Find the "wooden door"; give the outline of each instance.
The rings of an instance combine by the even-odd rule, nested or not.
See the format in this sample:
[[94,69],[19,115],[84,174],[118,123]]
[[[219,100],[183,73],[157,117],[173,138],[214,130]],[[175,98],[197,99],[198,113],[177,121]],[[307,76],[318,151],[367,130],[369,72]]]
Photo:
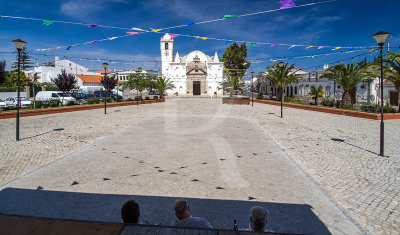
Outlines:
[[399,105],[398,102],[399,95],[398,91],[390,91],[390,105],[394,106],[398,106]]
[[193,95],[200,95],[201,93],[201,86],[200,81],[194,81],[193,84]]

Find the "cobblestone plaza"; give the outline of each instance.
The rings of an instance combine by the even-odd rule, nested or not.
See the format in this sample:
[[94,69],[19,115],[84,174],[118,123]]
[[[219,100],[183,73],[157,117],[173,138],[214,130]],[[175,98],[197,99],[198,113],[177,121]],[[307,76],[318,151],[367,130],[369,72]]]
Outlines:
[[[378,156],[379,144],[379,121],[369,120],[288,108],[284,109],[285,119],[279,118],[279,107],[262,104],[251,106],[222,105],[220,99],[190,98],[169,98],[165,103],[111,108],[106,116],[101,109],[21,118],[21,141],[15,142],[15,119],[1,120],[0,146],[1,150],[0,167],[1,189],[12,187],[35,189],[39,186],[49,190],[75,192],[135,194],[140,190],[141,195],[187,197],[228,200],[247,200],[284,203],[307,203],[314,207],[314,212],[328,227],[329,232],[339,234],[346,233],[397,234],[400,229],[400,159],[400,120],[385,121],[385,158]],[[124,185],[125,178],[120,175],[125,172],[124,162],[129,157],[138,159],[146,166],[135,168],[141,183],[132,193]],[[348,218],[353,226],[344,221],[334,229],[327,224],[335,224],[335,219],[327,217],[322,208],[325,202],[330,205],[339,218]],[[112,185],[96,185],[91,179],[104,176],[109,178]],[[63,185],[64,178],[72,181],[79,178],[79,187],[72,188]],[[96,153],[121,157],[118,161],[106,158],[96,161]],[[166,153],[167,159],[151,155],[154,148]],[[54,179],[43,180],[43,174],[56,175],[59,171],[60,180]],[[190,178],[187,183],[173,177],[173,172]],[[304,189],[315,190],[319,192],[311,195],[308,202]],[[101,147],[109,140],[119,149]],[[283,156],[287,156],[290,161],[282,162],[277,158],[278,151]],[[270,190],[255,188],[249,186],[269,184]],[[128,138],[133,138],[139,147],[132,149]],[[213,179],[209,172],[220,172],[221,178]],[[168,139],[170,146],[156,139],[159,132],[160,139]],[[67,162],[73,155],[76,162],[62,165],[62,161]],[[157,171],[150,177],[143,176],[151,170]],[[295,183],[304,188],[298,189],[289,183]],[[175,184],[167,185],[169,181],[179,182],[179,186]],[[77,160],[80,152],[86,159]],[[297,181],[288,176],[298,174]],[[185,153],[187,161],[179,159]],[[248,166],[252,161],[258,168]],[[107,167],[119,163],[118,168]],[[72,178],[68,172],[72,171],[76,168]],[[240,148],[241,143],[246,143],[246,148]],[[209,155],[219,156],[210,160]],[[269,165],[263,162],[271,158]],[[224,193],[216,187],[226,189]],[[167,168],[168,174],[161,175]],[[281,189],[285,185],[285,191],[272,189]],[[272,179],[262,177],[281,177]],[[219,130],[213,136],[213,130]],[[168,147],[177,146],[176,150]]]

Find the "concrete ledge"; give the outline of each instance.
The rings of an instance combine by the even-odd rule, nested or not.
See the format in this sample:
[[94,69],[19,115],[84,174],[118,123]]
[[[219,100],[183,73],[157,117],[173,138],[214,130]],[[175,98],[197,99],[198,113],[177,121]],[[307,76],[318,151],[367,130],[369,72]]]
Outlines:
[[[79,111],[104,108],[104,103],[102,104],[84,105],[80,105],[64,107],[54,108],[50,108],[31,110],[26,110],[20,111],[20,117],[23,117],[41,115],[59,113],[68,112]],[[107,103],[107,107],[115,107],[124,106],[135,105],[138,103],[135,101],[129,101],[129,102]],[[5,113],[0,113],[0,119],[16,118],[16,112],[3,112]],[[139,101],[138,104],[149,104],[156,103],[165,102],[165,99],[160,99],[156,100],[149,100]]]
[[[360,118],[370,119],[375,120],[381,120],[381,114],[373,113],[369,113],[357,111],[347,110],[332,108],[315,106],[298,104],[288,103],[283,103],[283,106],[288,107],[307,110],[321,112],[329,113],[333,114],[349,116]],[[385,113],[383,119],[386,120],[396,119],[400,119],[400,113]],[[280,102],[276,101],[264,100],[259,100],[255,99],[254,102],[280,106]]]
[[240,105],[244,104],[245,105],[249,105],[250,103],[250,99],[246,97],[241,97],[237,98],[233,97],[226,97],[222,98],[222,104],[232,104],[236,105],[236,104]]

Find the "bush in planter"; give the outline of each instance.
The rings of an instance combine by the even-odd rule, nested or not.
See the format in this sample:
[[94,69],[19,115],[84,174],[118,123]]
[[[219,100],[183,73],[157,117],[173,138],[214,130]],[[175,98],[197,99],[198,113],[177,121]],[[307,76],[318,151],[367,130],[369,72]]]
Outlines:
[[[381,111],[381,106],[376,104],[372,104],[374,105],[363,105],[361,106],[361,110],[365,112],[376,113],[380,113]],[[388,103],[386,103],[383,108],[383,112],[386,113],[395,113],[395,109]]]
[[97,98],[90,98],[92,99],[88,99],[87,102],[89,104],[99,104],[100,102],[101,101]]
[[321,105],[329,107],[334,107],[335,105],[335,101],[336,100],[332,99],[326,98],[328,99],[324,99],[321,101]]
[[150,100],[150,97],[146,96],[145,99],[146,100]]
[[130,101],[134,101],[134,99],[130,98],[126,98],[128,99],[123,100],[129,102]]
[[110,97],[106,97],[106,102],[108,103],[112,103],[114,100]]
[[75,101],[67,101],[69,102],[65,105],[68,106],[72,106],[76,104]]
[[156,100],[158,99],[158,96],[153,96],[153,99]]
[[48,107],[56,107],[60,106],[60,102],[61,104],[60,100],[56,99],[50,99],[48,102]]
[[134,100],[137,101],[142,101],[142,97],[140,96],[136,96]]
[[260,100],[264,99],[264,96],[260,93],[258,93],[256,97],[256,99],[260,99]]

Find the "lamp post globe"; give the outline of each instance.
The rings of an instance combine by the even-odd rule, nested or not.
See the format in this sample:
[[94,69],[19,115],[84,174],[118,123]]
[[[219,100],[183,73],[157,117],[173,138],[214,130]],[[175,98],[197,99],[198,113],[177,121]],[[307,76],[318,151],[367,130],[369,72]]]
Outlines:
[[384,121],[383,114],[384,110],[383,93],[384,89],[383,88],[383,46],[385,42],[390,35],[391,34],[383,31],[380,31],[371,36],[376,40],[376,41],[378,45],[380,48],[380,60],[381,66],[380,71],[381,69],[380,84],[380,90],[381,108],[381,112],[380,133],[380,151],[379,155],[384,157]]
[[12,40],[18,52],[18,67],[17,86],[17,105],[16,124],[16,141],[19,141],[20,118],[19,110],[21,105],[20,94],[20,62],[21,52],[24,47],[26,43],[26,42],[20,39],[14,39],[16,40]]

